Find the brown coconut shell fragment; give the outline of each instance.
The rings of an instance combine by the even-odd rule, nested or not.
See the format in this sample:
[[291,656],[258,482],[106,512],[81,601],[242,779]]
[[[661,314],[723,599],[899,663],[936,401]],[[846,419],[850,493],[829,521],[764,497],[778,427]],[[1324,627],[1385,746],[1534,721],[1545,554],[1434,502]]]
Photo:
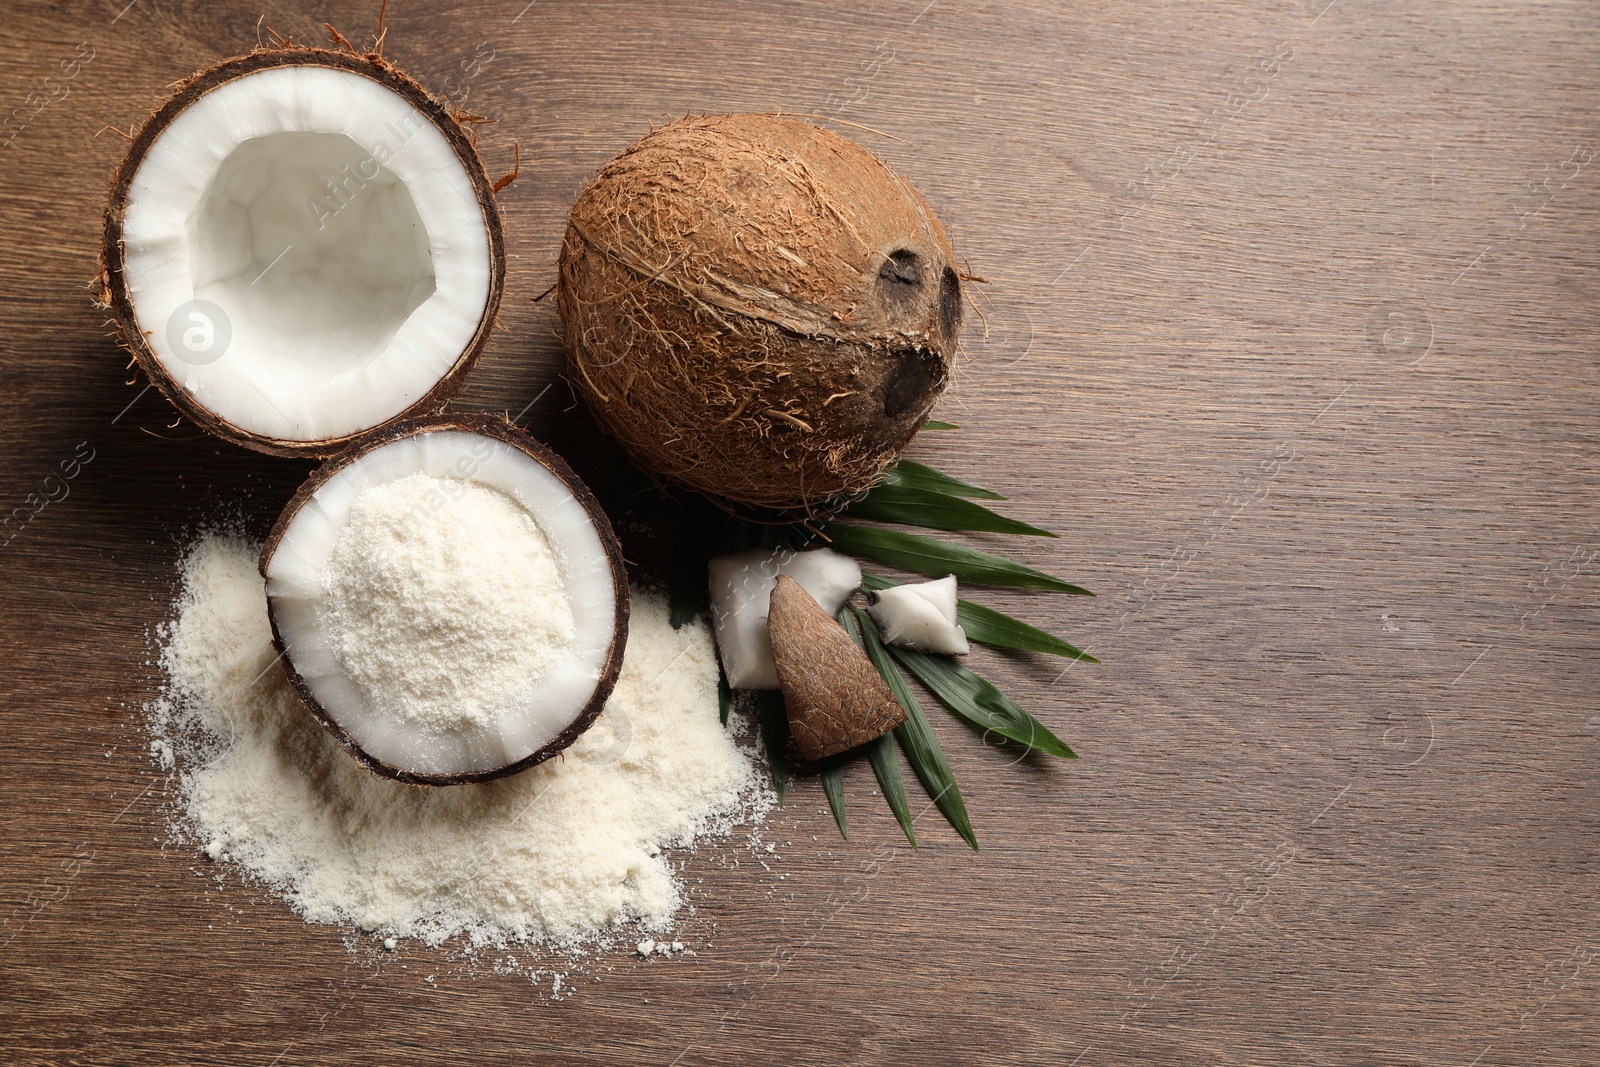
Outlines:
[[905,721],[905,713],[864,653],[801,585],[788,575],[780,575],[771,596],[768,623],[770,641],[792,735],[801,754],[807,761],[817,761],[874,740]]

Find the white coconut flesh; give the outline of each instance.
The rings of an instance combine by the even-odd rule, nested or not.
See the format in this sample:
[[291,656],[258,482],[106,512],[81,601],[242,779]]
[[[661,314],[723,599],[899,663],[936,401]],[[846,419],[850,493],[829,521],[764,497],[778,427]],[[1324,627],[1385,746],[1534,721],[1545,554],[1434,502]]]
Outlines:
[[399,93],[357,73],[327,66],[290,65],[257,70],[223,83],[188,106],[154,140],[129,187],[121,235],[129,296],[141,333],[174,383],[209,411],[248,434],[284,441],[324,441],[351,436],[396,416],[430,392],[470,346],[491,295],[491,258],[487,223],[465,166],[437,127]]
[[791,577],[810,593],[829,614],[836,613],[861,584],[860,566],[849,557],[825,548],[796,553],[788,549],[767,550],[757,549],[715,557],[709,563],[708,576],[712,618],[716,640],[729,686],[741,690],[768,690],[780,688],[772,653],[767,622],[772,591],[780,574]]
[[962,656],[970,651],[967,637],[958,623],[958,594],[956,577],[952,575],[937,580],[893,586],[876,592],[867,610],[878,626],[885,643],[919,651]]
[[[536,754],[574,724],[590,705],[610,657],[618,613],[611,559],[587,509],[560,478],[523,450],[477,433],[444,429],[408,436],[373,448],[328,477],[290,519],[263,570],[272,616],[289,665],[319,707],[368,756],[406,774],[441,778],[493,772]],[[491,571],[504,581],[487,587],[483,577]]]

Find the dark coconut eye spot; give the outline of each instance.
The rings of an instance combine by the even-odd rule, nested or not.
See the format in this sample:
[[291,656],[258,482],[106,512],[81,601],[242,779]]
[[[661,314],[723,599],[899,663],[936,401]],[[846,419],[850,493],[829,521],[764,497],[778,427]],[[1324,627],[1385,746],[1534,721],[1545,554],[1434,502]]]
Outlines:
[[939,304],[940,321],[944,337],[948,341],[953,341],[962,319],[960,280],[956,272],[951,267],[946,267],[942,274]]
[[902,249],[888,254],[878,273],[880,289],[888,299],[895,302],[905,302],[921,290],[921,275],[918,256],[910,250]]
[[943,366],[936,354],[917,349],[909,349],[898,354],[900,362],[889,378],[884,395],[884,413],[886,417],[895,418],[924,404],[937,390],[942,378]]

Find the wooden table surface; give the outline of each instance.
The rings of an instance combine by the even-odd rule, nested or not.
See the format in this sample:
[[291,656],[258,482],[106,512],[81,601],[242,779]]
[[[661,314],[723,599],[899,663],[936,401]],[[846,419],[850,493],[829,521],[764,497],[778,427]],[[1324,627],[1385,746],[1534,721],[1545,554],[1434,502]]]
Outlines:
[[[841,843],[810,781],[764,831],[781,845],[774,868],[691,857],[693,958],[645,961],[618,954],[573,977],[569,997],[411,945],[375,962],[248,885],[216,885],[165,829],[169,785],[150,762],[140,708],[158,689],[149,644],[174,595],[175,561],[197,527],[234,517],[260,534],[308,469],[202,438],[129,372],[89,301],[104,188],[128,130],[185,75],[278,33],[322,41],[322,21],[369,41],[377,3],[71,0],[7,5],[0,105],[19,108],[0,158],[1,505],[19,518],[0,552],[0,937],[0,1061],[10,1064],[1053,1064],[1575,1065],[1600,1063],[1600,786],[1596,399],[1600,394],[1600,11],[1592,3],[1234,0],[1190,4],[1034,3],[393,3],[386,53],[432,89],[498,121],[481,129],[489,170],[506,171],[520,142],[523,177],[502,194],[511,260],[503,323],[457,406],[517,410],[554,382],[527,420],[601,487],[619,481],[621,465],[561,380],[550,286],[566,209],[593,169],[651,126],[689,112],[767,110],[834,115],[922,189],[985,288],[958,381],[938,410],[962,430],[918,439],[912,454],[1009,495],[1011,512],[1065,536],[1005,548],[1101,593],[1096,600],[997,593],[987,599],[1092,648],[1099,667],[983,655],[986,669],[1081,752],[1078,762],[1021,770],[934,709],[983,843],[974,854],[931,814],[908,849],[860,766],[848,778],[853,838]],[[37,109],[44,79],[76,55],[67,95]],[[63,499],[53,471],[88,454]]]

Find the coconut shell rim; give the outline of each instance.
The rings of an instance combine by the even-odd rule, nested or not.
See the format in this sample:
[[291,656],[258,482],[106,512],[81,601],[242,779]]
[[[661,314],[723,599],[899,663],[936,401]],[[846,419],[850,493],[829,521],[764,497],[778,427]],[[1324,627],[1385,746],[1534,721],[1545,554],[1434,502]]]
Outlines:
[[[294,45],[277,48],[263,48],[219,62],[183,81],[176,92],[147,118],[131,142],[112,179],[105,216],[100,257],[100,304],[111,313],[123,347],[132,353],[147,378],[178,411],[208,433],[237,445],[274,456],[325,458],[401,422],[441,411],[458,392],[487,345],[504,291],[506,264],[503,221],[482,161],[462,125],[416,81],[380,55]],[[455,153],[476,193],[490,249],[489,291],[475,333],[448,371],[423,395],[397,413],[372,426],[341,437],[306,440],[278,438],[246,431],[222,418],[182,387],[151,349],[135,315],[126,280],[121,235],[131,181],[153,145],[179,115],[212,90],[251,73],[282,66],[331,67],[368,78],[399,94],[439,130]]]
[[477,434],[521,450],[556,476],[585,508],[600,540],[612,573],[615,614],[610,648],[590,699],[567,727],[534,753],[499,768],[455,774],[425,774],[392,765],[366,752],[316,697],[296,668],[281,633],[271,597],[266,598],[274,648],[296,695],[343,749],[369,770],[386,778],[414,785],[441,786],[482,783],[518,774],[564,751],[593,724],[613,692],[620,675],[627,642],[631,610],[631,593],[620,545],[609,520],[592,491],[556,452],[500,417],[480,412],[413,418],[381,429],[333,456],[309,474],[279,514],[262,546],[257,565],[264,582],[269,564],[290,524],[319,488],[340,471],[382,445],[427,432],[456,431]]

